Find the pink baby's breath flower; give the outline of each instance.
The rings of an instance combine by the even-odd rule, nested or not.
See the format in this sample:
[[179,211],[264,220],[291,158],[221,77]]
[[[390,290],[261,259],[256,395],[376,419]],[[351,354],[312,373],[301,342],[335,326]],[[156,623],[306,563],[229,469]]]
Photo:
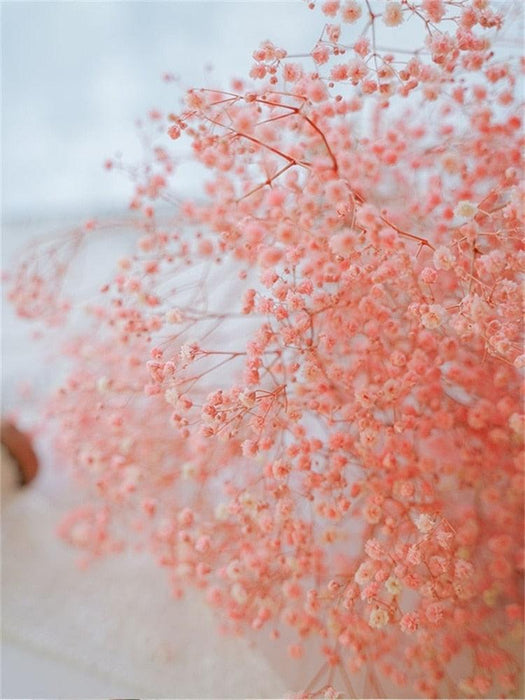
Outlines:
[[407,613],[400,619],[400,627],[403,632],[408,634],[412,634],[418,629],[419,623],[419,617],[417,613]]
[[302,78],[303,74],[302,68],[299,64],[291,63],[286,63],[283,68],[283,77],[285,81],[290,82],[296,82]]
[[344,3],[341,9],[341,18],[343,22],[348,23],[354,23],[361,17],[362,13],[362,8],[359,2],[357,2],[354,0],[349,0]]
[[327,62],[330,55],[330,51],[328,47],[319,43],[312,51],[312,57],[314,61],[318,64],[323,64]]
[[380,629],[381,628],[388,624],[389,618],[388,612],[383,608],[376,608],[371,611],[368,623],[372,628]]
[[433,603],[426,608],[425,614],[428,620],[434,624],[436,624],[440,622],[442,618],[443,614],[443,605],[440,603]]
[[356,58],[349,61],[347,68],[348,72],[347,71],[348,78],[352,80],[355,83],[357,83],[366,77],[369,71],[369,70],[365,62],[361,59]]
[[434,265],[437,270],[449,270],[453,265],[455,260],[453,254],[447,247],[441,246],[436,249],[434,253],[433,258]]
[[326,0],[322,6],[322,10],[325,15],[329,17],[334,17],[337,13],[339,9],[340,4],[338,0]]
[[369,503],[365,509],[365,517],[367,521],[371,524],[376,524],[380,522],[382,517],[382,510],[380,506],[374,503]]
[[385,585],[386,590],[393,596],[397,596],[401,593],[402,589],[402,585],[399,579],[393,576],[391,576],[386,580]]
[[427,328],[432,330],[441,326],[445,318],[446,313],[444,309],[439,305],[434,304],[428,307],[428,310],[421,314],[421,318],[422,324]]
[[326,95],[326,88],[323,82],[319,80],[313,80],[308,83],[307,88],[307,93],[308,97],[312,102],[316,103],[321,102],[325,99]]
[[[21,317],[63,329],[70,374],[42,410],[41,431],[53,438],[59,463],[69,465],[93,503],[66,517],[59,534],[82,553],[83,562],[140,544],[170,575],[174,597],[194,587],[213,608],[226,631],[266,634],[294,660],[307,656],[313,679],[304,678],[302,697],[338,696],[331,683],[341,679],[349,696],[380,694],[383,677],[407,696],[444,697],[455,688],[474,697],[514,693],[520,656],[513,647],[523,614],[523,328],[521,286],[525,261],[519,56],[512,42],[513,25],[491,0],[320,0],[317,45],[288,52],[266,39],[226,90],[198,86],[187,91],[178,114],[154,109],[143,126],[144,160],[137,167],[113,158],[110,169],[132,174],[131,216],[117,223],[127,232],[125,254],[91,300],[84,326],[78,327],[67,293],[71,260],[110,226],[97,219],[34,247],[7,277],[7,295]],[[205,170],[198,194],[184,199],[180,186],[180,149],[171,154],[171,139],[179,139],[196,178]],[[498,46],[505,22],[505,48]]]
[[454,214],[459,217],[469,219],[473,217],[477,212],[478,210],[476,205],[469,201],[464,200],[458,203],[454,210]]
[[422,270],[420,274],[420,278],[424,283],[428,284],[432,284],[436,281],[437,277],[436,270],[432,268],[427,267]]
[[388,0],[383,13],[382,18],[385,25],[389,27],[395,27],[399,25],[403,22],[403,9],[401,3],[397,2],[394,0]]
[[445,13],[445,9],[444,5],[443,0],[423,0],[422,7],[428,16],[431,21],[437,23],[441,21]]
[[363,58],[367,56],[370,51],[370,47],[368,39],[365,37],[360,37],[355,43],[353,47],[354,51]]
[[371,580],[373,572],[372,565],[364,561],[359,567],[354,576],[354,580],[361,586],[365,585]]
[[331,250],[333,254],[343,257],[349,257],[354,249],[355,247],[355,237],[351,231],[343,231],[331,237],[329,244]]

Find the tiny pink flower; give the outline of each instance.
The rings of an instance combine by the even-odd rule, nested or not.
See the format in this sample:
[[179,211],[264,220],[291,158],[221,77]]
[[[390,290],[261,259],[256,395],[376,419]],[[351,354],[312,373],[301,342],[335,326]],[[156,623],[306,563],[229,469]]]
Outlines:
[[360,18],[362,14],[362,8],[360,4],[354,0],[349,0],[344,3],[341,9],[341,18],[343,22],[350,23],[356,22]]
[[402,5],[398,2],[393,1],[389,0],[383,12],[382,18],[385,25],[389,27],[394,27],[400,25],[403,21],[403,14]]
[[400,627],[402,631],[408,634],[413,634],[418,629],[419,625],[419,615],[414,612],[410,613],[403,615],[400,621]]
[[433,259],[434,265],[437,270],[448,270],[454,265],[455,259],[449,248],[443,246],[439,246],[435,251],[433,255]]
[[370,614],[368,624],[373,628],[379,629],[387,625],[389,620],[389,615],[387,611],[383,608],[377,607],[372,610]]

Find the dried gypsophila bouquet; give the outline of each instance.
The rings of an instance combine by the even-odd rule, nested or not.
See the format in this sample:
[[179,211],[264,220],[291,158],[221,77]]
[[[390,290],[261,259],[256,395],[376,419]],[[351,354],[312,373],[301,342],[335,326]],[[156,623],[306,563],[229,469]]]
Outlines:
[[[520,61],[493,50],[507,19],[487,0],[329,0],[321,5],[321,38],[307,55],[293,58],[267,40],[254,53],[249,79],[233,81],[230,90],[189,89],[179,114],[149,114],[151,154],[147,166],[133,169],[136,246],[89,310],[94,328],[69,342],[74,370],[48,406],[47,420],[54,426],[57,450],[83,483],[90,502],[63,521],[61,535],[92,558],[140,541],[170,573],[177,596],[189,585],[200,589],[228,629],[257,630],[299,660],[307,647],[319,655],[318,671],[301,696],[385,696],[384,683],[424,697],[513,695],[518,685],[523,612],[523,421],[521,400],[523,227],[523,134],[519,103]],[[45,249],[47,275],[39,273],[42,251],[29,255],[12,281],[11,298],[21,314],[65,322],[67,306],[55,292],[69,256],[105,227],[92,221],[64,241]],[[170,138],[191,143],[193,160],[209,170],[201,199],[180,202],[176,196],[178,160],[170,152]],[[378,36],[395,37],[399,26],[422,38],[415,50],[383,50]],[[158,205],[173,204],[175,214],[162,216]]]

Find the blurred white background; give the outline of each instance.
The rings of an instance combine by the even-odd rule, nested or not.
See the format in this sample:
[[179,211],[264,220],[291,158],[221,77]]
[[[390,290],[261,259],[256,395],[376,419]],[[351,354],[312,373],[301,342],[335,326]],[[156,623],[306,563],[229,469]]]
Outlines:
[[267,38],[295,53],[311,50],[317,38],[319,23],[301,0],[289,2],[256,1],[232,2],[190,0],[185,2],[2,2],[2,135],[3,217],[6,222],[29,216],[89,215],[101,210],[117,211],[127,205],[130,187],[122,175],[102,171],[103,161],[120,150],[129,163],[140,154],[134,121],[153,107],[165,112],[177,110],[181,87],[162,81],[163,73],[178,74],[184,87],[199,86],[227,87],[230,78],[248,76],[252,51]]

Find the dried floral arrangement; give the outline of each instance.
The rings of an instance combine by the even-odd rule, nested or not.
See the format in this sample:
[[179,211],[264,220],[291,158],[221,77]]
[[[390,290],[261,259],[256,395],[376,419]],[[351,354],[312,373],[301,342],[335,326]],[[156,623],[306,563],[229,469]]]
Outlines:
[[[300,660],[306,647],[317,650],[318,668],[306,670],[301,697],[384,696],[386,683],[422,697],[509,697],[518,691],[523,610],[523,418],[521,384],[524,364],[521,277],[525,259],[523,240],[523,127],[520,112],[520,56],[494,50],[511,10],[484,0],[329,0],[319,4],[320,40],[306,55],[292,56],[267,40],[254,53],[249,78],[233,80],[229,90],[189,89],[177,114],[150,113],[147,126],[149,153],[145,164],[132,168],[135,247],[87,310],[83,335],[68,325],[68,304],[58,292],[72,256],[106,228],[92,220],[57,243],[32,250],[10,281],[10,298],[20,314],[68,328],[71,375],[48,404],[45,420],[63,464],[70,464],[85,490],[86,506],[69,514],[60,534],[90,559],[136,545],[147,546],[171,578],[175,595],[197,586],[227,628],[237,633],[253,629]],[[178,164],[170,143],[180,140],[191,144],[192,160],[207,169],[201,197],[182,202],[176,195]],[[415,49],[383,48],[377,35],[406,28],[421,41]],[[110,161],[107,168],[128,169],[121,161]]]

